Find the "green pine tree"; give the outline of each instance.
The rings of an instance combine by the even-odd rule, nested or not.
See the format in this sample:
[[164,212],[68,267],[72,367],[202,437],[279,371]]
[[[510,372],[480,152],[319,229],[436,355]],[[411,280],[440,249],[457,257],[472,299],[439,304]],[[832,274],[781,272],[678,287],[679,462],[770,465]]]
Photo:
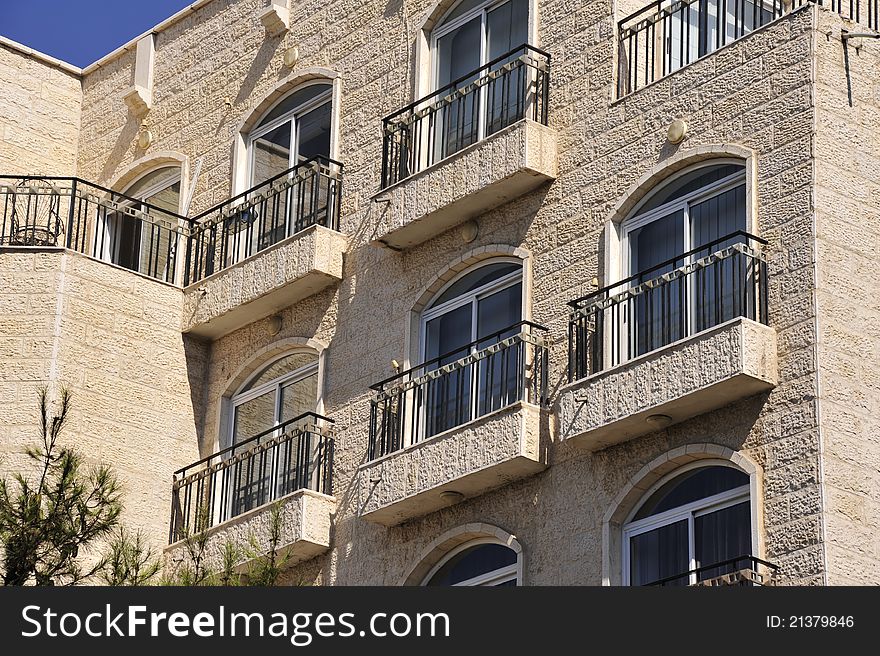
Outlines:
[[2,578],[4,585],[73,585],[92,577],[106,566],[107,558],[97,556],[99,545],[109,537],[118,525],[122,508],[120,484],[109,466],[86,466],[81,455],[71,448],[59,445],[59,437],[68,422],[71,408],[71,393],[65,389],[61,390],[57,414],[50,409],[47,388],[42,388],[39,393],[41,444],[26,451],[34,470],[30,476],[20,473],[13,474],[11,482],[5,478],[0,481],[0,547],[2,551]]

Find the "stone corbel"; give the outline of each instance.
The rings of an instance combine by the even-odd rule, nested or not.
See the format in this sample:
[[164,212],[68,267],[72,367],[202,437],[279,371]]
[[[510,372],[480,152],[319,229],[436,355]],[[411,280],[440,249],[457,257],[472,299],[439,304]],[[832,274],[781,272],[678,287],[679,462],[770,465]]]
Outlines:
[[155,55],[155,41],[153,33],[141,38],[137,43],[133,85],[123,96],[124,101],[135,115],[139,117],[147,113],[152,106],[153,70]]
[[289,13],[286,0],[271,0],[271,5],[260,14],[260,19],[270,37],[276,37],[286,32],[289,28]]

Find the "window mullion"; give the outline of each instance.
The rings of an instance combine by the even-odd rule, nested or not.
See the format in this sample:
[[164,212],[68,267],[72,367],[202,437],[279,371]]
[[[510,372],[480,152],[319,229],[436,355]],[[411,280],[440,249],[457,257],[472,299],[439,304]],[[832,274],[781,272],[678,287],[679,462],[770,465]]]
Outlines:
[[[695,530],[695,525],[693,511],[688,516],[688,547],[689,551],[688,570],[695,570],[698,566],[696,559]],[[693,585],[697,582],[698,577],[696,572],[689,575],[689,583]]]

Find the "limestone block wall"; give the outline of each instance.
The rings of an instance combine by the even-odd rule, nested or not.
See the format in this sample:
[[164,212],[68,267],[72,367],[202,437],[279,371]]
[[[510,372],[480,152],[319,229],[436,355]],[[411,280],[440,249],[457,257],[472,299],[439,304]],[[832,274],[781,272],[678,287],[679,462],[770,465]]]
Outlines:
[[111,463],[124,485],[125,522],[143,530],[151,542],[160,546],[167,540],[172,472],[198,458],[194,410],[200,397],[199,372],[205,359],[205,348],[199,343],[185,342],[179,330],[182,291],[173,287],[78,254],[61,250],[0,249],[0,288],[2,295],[0,377],[3,401],[0,405],[0,439],[5,458],[0,467],[3,474],[20,470],[25,461],[22,450],[38,439],[36,389],[47,384],[55,396],[63,385],[72,391],[73,411],[64,438],[92,463]]
[[45,56],[34,56],[27,48],[21,48],[5,39],[0,39],[0,86],[4,90],[0,97],[0,174],[71,176],[75,175],[82,99],[81,81],[76,69]]
[[[441,534],[465,523],[488,523],[516,535],[524,550],[526,584],[601,583],[603,519],[619,493],[643,467],[672,449],[707,442],[738,452],[764,470],[760,495],[766,557],[779,563],[786,582],[821,583],[824,579],[816,377],[812,157],[814,116],[813,65],[818,9],[809,5],[624,99],[615,100],[615,18],[611,4],[539,0],[538,46],[551,52],[550,127],[558,133],[558,179],[478,217],[479,236],[466,245],[454,229],[402,253],[373,246],[383,207],[372,201],[381,181],[381,117],[411,102],[414,85],[413,41],[435,4],[427,0],[389,4],[383,0],[291,3],[291,32],[268,40],[257,16],[263,4],[254,0],[214,0],[157,35],[154,106],[147,118],[156,141],[144,152],[134,144],[140,122],[129,115],[121,96],[131,83],[133,56],[125,53],[86,74],[79,165],[81,175],[103,182],[155,152],[177,151],[190,160],[205,158],[192,209],[199,210],[228,197],[233,170],[234,137],[250,111],[282,81],[321,66],[339,74],[342,86],[338,142],[346,177],[341,231],[351,236],[340,283],[284,309],[277,334],[266,319],[255,321],[197,350],[206,363],[203,390],[190,392],[205,403],[194,420],[202,456],[216,448],[231,382],[257,367],[272,349],[304,339],[327,345],[322,367],[323,411],[337,422],[334,494],[338,500],[332,549],[291,573],[328,584],[394,584],[406,578],[421,553]],[[392,358],[407,364],[412,306],[450,263],[471,253],[484,257],[518,247],[531,254],[530,318],[550,327],[551,395],[565,382],[567,301],[594,289],[589,281],[602,277],[607,254],[602,251],[604,225],[629,188],[656,164],[685,156],[699,147],[723,156],[728,143],[754,152],[756,230],[770,242],[770,324],[778,333],[779,386],[770,392],[591,455],[565,444],[550,445],[550,467],[540,474],[390,529],[367,523],[357,517],[366,499],[352,482],[367,453],[370,385],[390,375]],[[686,118],[689,135],[680,147],[667,144],[665,134],[671,119]],[[296,44],[301,56],[294,70],[283,68],[282,52]]]
[[857,33],[865,30],[830,13],[821,12],[819,33],[830,33],[830,38],[818,37],[816,44],[816,197],[817,283],[819,388],[828,578],[831,584],[854,584],[880,581],[880,504],[877,493],[880,480],[880,305],[878,298],[880,254],[880,88],[876,72],[880,66],[880,44],[870,39],[852,39],[845,47],[839,36],[841,28]]

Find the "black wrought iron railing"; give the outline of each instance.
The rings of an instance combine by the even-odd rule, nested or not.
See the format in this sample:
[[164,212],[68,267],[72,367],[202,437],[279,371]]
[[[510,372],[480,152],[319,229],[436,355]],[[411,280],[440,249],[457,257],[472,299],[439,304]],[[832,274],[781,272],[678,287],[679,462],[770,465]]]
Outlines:
[[811,1],[829,6],[830,10],[874,30],[880,30],[880,0],[657,0],[620,21],[618,25],[618,97],[622,97],[652,83],[771,22]]
[[306,413],[176,471],[173,476],[171,521],[169,543],[185,538],[302,489],[331,494],[334,441],[329,427],[334,421],[314,413]]
[[771,584],[772,577],[778,569],[777,565],[751,555],[744,555],[684,572],[645,584],[649,587],[663,587],[696,585],[715,586],[733,585],[754,586],[762,586]]
[[169,283],[174,283],[176,260],[186,236],[188,218],[75,177],[1,176],[0,184],[0,245],[15,246],[54,246],[65,247]]
[[529,45],[522,45],[383,119],[383,151],[382,188],[390,186],[524,118],[547,124],[550,74],[550,54]]
[[183,285],[192,284],[257,253],[310,226],[318,225],[337,230],[341,205],[342,163],[323,157],[314,157],[194,217],[187,246]]
[[568,333],[569,381],[576,380],[642,355],[737,317],[743,317],[767,324],[767,262],[760,248],[766,241],[741,230],[689,251],[569,303],[571,310]]
[[548,329],[531,322],[523,321],[373,385],[376,395],[371,404],[369,458],[372,460],[520,401],[546,405],[547,383],[547,345],[541,334]]

